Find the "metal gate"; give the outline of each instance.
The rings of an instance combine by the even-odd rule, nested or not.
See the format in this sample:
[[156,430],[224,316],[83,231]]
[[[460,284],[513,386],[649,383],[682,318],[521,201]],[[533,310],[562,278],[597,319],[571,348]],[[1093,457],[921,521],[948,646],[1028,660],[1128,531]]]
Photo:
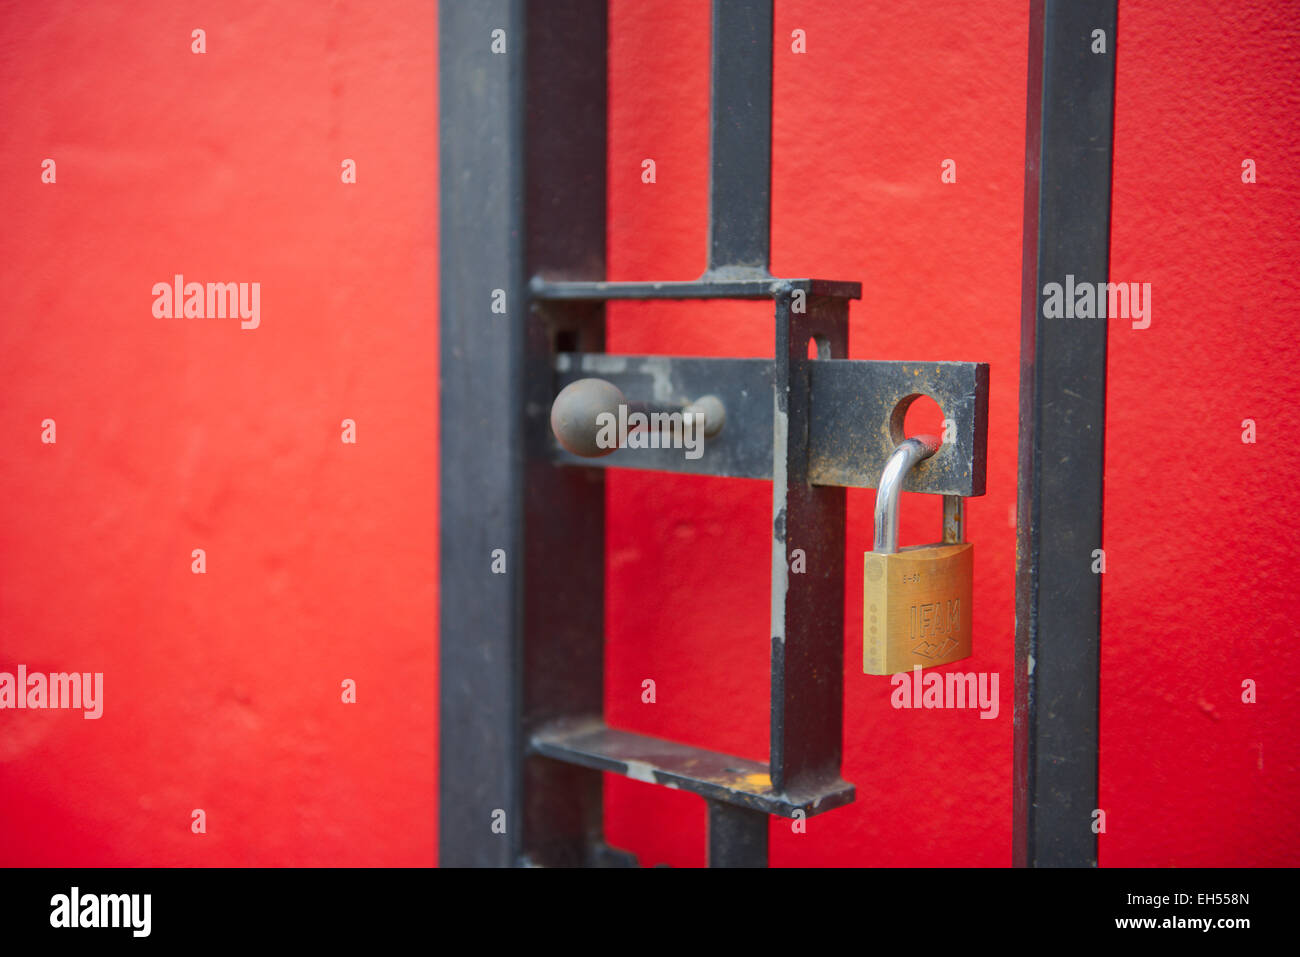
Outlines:
[[[699,794],[707,803],[710,866],[766,866],[769,816],[812,816],[850,803],[855,789],[841,778],[846,487],[874,487],[901,433],[903,411],[918,393],[933,396],[956,426],[956,438],[911,473],[906,489],[952,496],[984,494],[988,367],[980,363],[848,360],[848,300],[861,296],[858,282],[769,275],[772,0],[713,0],[710,206],[707,271],[691,282],[604,282],[607,11],[603,0],[441,0],[439,25],[441,212],[441,549],[440,858],[445,866],[563,866],[635,863],[603,841],[601,775],[611,773]],[[1076,549],[1100,539],[1101,446],[1105,359],[1105,325],[1063,332],[1041,317],[1036,289],[1057,273],[1106,279],[1113,58],[1102,64],[1077,57],[1074,47],[1096,27],[1114,35],[1115,2],[1039,3],[1032,5],[1027,180],[1018,598],[1015,823],[1018,864],[1095,864],[1088,814],[1095,805],[1099,585]],[[604,468],[630,467],[771,480],[773,489],[770,761],[766,764],[610,727],[603,717]],[[604,303],[622,299],[741,299],[771,300],[776,316],[775,360],[608,356],[604,351]],[[556,444],[547,420],[561,388],[584,376],[604,379],[635,401],[681,410],[708,392],[726,407],[725,425],[696,460],[661,449],[579,459]],[[797,548],[815,574],[787,573]]]

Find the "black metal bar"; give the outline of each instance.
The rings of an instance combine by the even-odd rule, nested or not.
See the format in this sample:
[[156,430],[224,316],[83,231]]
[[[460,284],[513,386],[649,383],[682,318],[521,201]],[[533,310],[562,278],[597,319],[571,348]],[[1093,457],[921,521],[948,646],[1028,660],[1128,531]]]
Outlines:
[[[538,305],[530,302],[524,326],[526,341],[525,400],[515,411],[524,418],[525,527],[522,666],[521,761],[530,730],[556,718],[603,708],[604,544],[604,482],[591,475],[563,474],[549,462],[548,413],[554,352],[558,342],[571,337],[589,349],[604,349],[604,312],[602,304],[583,303]],[[532,0],[527,4],[525,98],[525,275],[572,280],[604,279],[605,211],[607,4],[602,0]],[[530,864],[564,866],[605,863],[601,774],[529,758],[525,783],[524,855]],[[561,549],[566,561],[554,561]]]
[[550,399],[554,343],[564,338],[588,349],[603,349],[603,309],[599,303],[530,305],[528,278],[540,274],[567,280],[603,279],[606,13],[604,0],[564,0],[537,5],[511,0],[439,4],[441,201],[441,369],[440,862],[452,866],[606,863],[612,858],[602,843],[600,772],[527,756],[528,729],[559,716],[599,709],[602,701],[603,557],[603,475],[555,468],[549,463],[545,411]]
[[712,26],[711,136],[710,201],[708,275],[767,274],[769,263],[771,151],[772,53],[773,0],[714,0]]
[[843,359],[848,351],[848,305],[846,299],[812,298],[796,308],[790,295],[776,301],[775,382],[773,416],[773,498],[770,763],[773,788],[784,790],[808,787],[839,779],[842,738],[842,715],[845,573],[845,489],[811,485],[809,443],[812,412],[809,349],[810,338],[815,336],[821,355]]
[[836,776],[801,790],[779,791],[772,786],[768,765],[756,761],[606,726],[598,715],[588,717],[560,719],[535,731],[530,742],[534,753],[551,759],[628,777],[632,779],[695,793],[715,802],[727,803],[774,815],[792,818],[797,811],[808,817],[853,802],[854,787]]
[[708,866],[723,868],[762,868],[768,865],[769,819],[768,814],[710,800],[708,804]]
[[773,299],[785,293],[801,292],[808,296],[861,298],[861,284],[857,282],[826,280],[809,278],[717,278],[707,275],[703,279],[690,281],[610,282],[553,282],[535,278],[532,286],[534,297],[540,300],[569,300],[660,299],[681,300],[730,299]]
[[950,440],[937,453],[911,469],[902,487],[908,491],[979,497],[985,493],[989,371],[986,363],[940,362],[896,362],[869,360],[820,359],[809,363],[811,402],[808,447],[808,473],[813,485],[875,488],[886,463],[903,437],[903,416],[910,398],[924,394],[934,399],[951,425]]
[[[1098,739],[1101,576],[1092,573],[1093,550],[1101,546],[1107,320],[1047,318],[1043,307],[1047,283],[1107,281],[1117,0],[1031,0],[1028,91],[1021,353],[1013,859],[1019,866],[1096,866],[1097,849],[1092,814],[1098,803]],[[1096,30],[1104,31],[1105,53],[1093,52]]]
[[[496,0],[479,5],[443,3],[439,10],[440,186],[440,414],[441,420],[440,771],[440,863],[451,866],[511,865],[521,850],[520,786],[515,735],[518,722],[518,663],[515,651],[521,616],[521,575],[491,575],[492,552],[501,548],[506,558],[522,556],[522,471],[516,467],[522,426],[515,412],[522,397],[522,340],[512,322],[488,322],[493,287],[517,290],[523,274],[516,173],[521,167],[519,9],[512,3]],[[504,55],[491,53],[487,39],[492,28],[504,28],[517,44]],[[484,374],[500,384],[490,395],[478,387]]]
[[[983,494],[985,487],[988,366],[976,363],[823,359],[805,360],[811,396],[807,457],[808,481],[815,486],[874,487],[899,437],[890,430],[894,411],[908,395],[925,394],[933,397],[953,424],[952,442],[910,472],[905,488],[910,491],[967,496]],[[704,440],[702,452],[692,459],[680,448],[625,448],[598,459],[576,457],[552,442],[551,450],[554,462],[600,468],[636,468],[682,473],[761,479],[772,479],[772,385],[776,373],[774,360],[561,353],[555,357],[556,390],[582,377],[604,378],[618,387],[629,400],[681,405],[711,393],[725,405],[727,424],[718,435]]]

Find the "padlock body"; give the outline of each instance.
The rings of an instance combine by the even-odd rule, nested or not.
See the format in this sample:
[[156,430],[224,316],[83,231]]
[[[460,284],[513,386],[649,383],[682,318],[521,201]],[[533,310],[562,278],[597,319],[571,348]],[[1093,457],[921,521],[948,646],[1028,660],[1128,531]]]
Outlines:
[[972,651],[971,639],[973,576],[973,543],[914,546],[890,554],[866,553],[864,560],[864,635],[863,670],[865,674],[885,675],[911,671],[914,666],[932,667],[969,657]]

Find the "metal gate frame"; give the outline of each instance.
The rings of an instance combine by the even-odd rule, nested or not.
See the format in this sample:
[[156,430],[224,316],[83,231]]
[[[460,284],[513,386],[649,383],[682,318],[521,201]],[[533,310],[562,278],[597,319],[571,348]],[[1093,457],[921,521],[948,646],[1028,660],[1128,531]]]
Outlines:
[[[710,866],[764,866],[770,815],[818,814],[852,801],[854,787],[841,779],[845,485],[872,487],[898,435],[909,389],[932,395],[958,424],[958,439],[915,470],[907,489],[954,495],[983,494],[988,369],[977,363],[890,363],[847,360],[847,302],[860,295],[860,284],[769,275],[772,0],[714,0],[708,270],[694,283],[605,283],[606,17],[605,0],[442,0],[439,9],[441,362],[440,861],[445,866],[579,866],[635,863],[604,843],[601,783],[606,772],[697,793],[707,801]],[[1018,864],[1095,864],[1095,842],[1075,840],[1073,811],[1095,807],[1096,771],[1096,582],[1070,545],[1099,540],[1105,334],[1100,334],[1100,380],[1095,332],[1059,334],[1037,310],[1038,280],[1067,266],[1077,275],[1106,276],[1112,52],[1105,84],[1094,69],[1081,80],[1069,47],[1082,20],[1099,17],[1114,46],[1114,0],[1072,4],[1035,0],[1032,27],[1026,208],[1025,383],[1022,387],[1021,562],[1017,578],[1016,851]],[[625,465],[773,480],[771,761],[769,765],[608,727],[603,720],[604,471]],[[557,449],[546,424],[557,389],[582,374],[601,374],[625,390],[681,404],[707,388],[727,401],[729,428],[709,460],[576,460]],[[604,303],[612,299],[772,299],[776,312],[776,361],[604,358]],[[1082,157],[1070,138],[1077,102],[1087,103],[1089,135],[1104,129],[1104,185],[1098,179],[1099,147]],[[787,574],[793,549],[802,548],[816,574]],[[1050,507],[1063,492],[1087,504],[1069,515]],[[1088,376],[1084,387],[1057,379],[1061,374]],[[1065,387],[1082,405],[1061,406]],[[744,405],[756,391],[771,402]]]

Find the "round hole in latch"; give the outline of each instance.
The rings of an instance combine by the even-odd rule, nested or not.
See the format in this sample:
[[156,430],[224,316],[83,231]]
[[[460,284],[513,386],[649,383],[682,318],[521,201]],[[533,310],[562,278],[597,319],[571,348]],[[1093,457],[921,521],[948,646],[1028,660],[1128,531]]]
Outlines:
[[929,435],[941,440],[944,432],[944,417],[941,407],[932,397],[918,392],[904,397],[898,402],[891,415],[890,426],[892,440],[896,444],[907,438],[923,435]]
[[827,359],[831,358],[830,353],[829,343],[825,337],[810,336],[808,340],[807,354],[807,358],[811,360],[820,359]]

